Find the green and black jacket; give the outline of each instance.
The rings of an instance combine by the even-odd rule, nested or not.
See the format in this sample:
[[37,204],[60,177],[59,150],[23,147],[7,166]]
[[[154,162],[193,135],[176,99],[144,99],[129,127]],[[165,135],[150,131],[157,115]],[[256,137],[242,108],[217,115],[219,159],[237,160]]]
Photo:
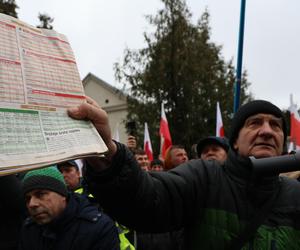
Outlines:
[[228,159],[223,166],[214,161],[192,160],[168,172],[147,173],[141,170],[131,154],[123,144],[117,144],[118,150],[112,161],[111,167],[97,174],[92,168],[88,168],[87,179],[93,194],[100,199],[104,209],[117,218],[119,222],[138,231],[151,232],[164,232],[185,228],[185,250],[212,249],[226,249],[232,238],[237,237],[246,225],[252,221],[257,212],[272,195],[280,186],[280,192],[268,216],[250,241],[242,249],[260,249],[264,250],[271,249],[300,249],[300,182],[277,176],[266,178],[252,177],[250,159],[237,156],[235,152],[230,151]]

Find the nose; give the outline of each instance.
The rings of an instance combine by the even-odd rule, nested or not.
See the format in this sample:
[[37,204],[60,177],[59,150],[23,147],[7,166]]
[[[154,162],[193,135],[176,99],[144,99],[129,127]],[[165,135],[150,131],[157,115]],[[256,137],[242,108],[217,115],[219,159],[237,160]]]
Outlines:
[[210,157],[215,155],[213,151],[210,151],[205,154],[207,156],[205,157]]
[[262,125],[259,130],[259,135],[264,136],[272,136],[274,132],[269,122],[267,121],[265,121]]
[[27,202],[27,206],[30,208],[37,207],[39,205],[38,201],[35,197],[31,197]]

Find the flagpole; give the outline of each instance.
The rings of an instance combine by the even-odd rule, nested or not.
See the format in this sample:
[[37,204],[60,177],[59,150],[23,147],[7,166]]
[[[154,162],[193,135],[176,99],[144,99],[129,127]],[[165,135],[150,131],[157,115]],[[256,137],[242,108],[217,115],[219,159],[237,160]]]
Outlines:
[[244,32],[245,14],[246,0],[241,0],[240,18],[239,35],[238,48],[237,63],[236,78],[234,96],[234,113],[237,111],[240,105],[240,90],[242,74],[242,66],[243,52]]

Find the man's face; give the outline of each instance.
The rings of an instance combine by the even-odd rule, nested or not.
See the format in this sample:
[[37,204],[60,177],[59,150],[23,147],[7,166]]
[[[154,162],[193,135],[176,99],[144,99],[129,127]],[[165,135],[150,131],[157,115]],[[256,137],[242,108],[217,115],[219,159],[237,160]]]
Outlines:
[[71,165],[65,165],[59,167],[59,170],[62,174],[69,190],[75,190],[80,184],[80,174],[79,170],[75,167]]
[[63,196],[55,192],[49,190],[41,189],[35,189],[25,194],[26,205],[29,213],[33,220],[38,224],[43,225],[48,223],[59,216],[64,210],[66,206],[66,197]]
[[187,161],[188,161],[188,157],[186,152],[185,149],[179,148],[174,148],[176,149],[172,149],[171,156],[171,161],[173,166],[175,167]]
[[201,153],[201,159],[206,160],[216,160],[222,163],[227,159],[227,153],[224,148],[217,144],[207,144],[203,149]]
[[284,137],[283,128],[283,123],[281,119],[274,116],[270,114],[258,114],[249,117],[246,121],[244,125],[239,132],[238,138],[234,144],[234,148],[240,155],[245,156],[253,156],[256,158],[261,158],[281,155],[283,150]]
[[149,170],[150,162],[147,155],[145,154],[136,154],[135,157],[140,167],[146,171],[148,171]]

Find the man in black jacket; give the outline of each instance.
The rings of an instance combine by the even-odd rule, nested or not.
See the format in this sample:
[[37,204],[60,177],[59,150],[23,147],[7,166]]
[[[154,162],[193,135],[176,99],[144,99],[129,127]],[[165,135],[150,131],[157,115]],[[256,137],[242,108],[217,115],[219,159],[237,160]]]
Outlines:
[[[270,102],[259,100],[251,102],[241,107],[234,117],[230,139],[230,148],[227,159],[223,165],[215,161],[196,160],[187,162],[168,172],[158,173],[141,171],[132,155],[124,145],[114,142],[111,137],[106,113],[92,100],[88,98],[87,102],[75,108],[69,109],[69,113],[74,119],[91,119],[108,146],[109,152],[106,158],[91,158],[87,160],[87,179],[92,193],[98,198],[105,209],[116,216],[121,223],[137,230],[148,232],[165,232],[185,228],[185,249],[195,250],[200,249],[262,249],[300,249],[300,184],[296,181],[275,175],[269,176],[258,176],[252,170],[252,165],[249,156],[260,158],[278,156],[284,153],[287,134],[287,128],[282,111]],[[259,221],[257,225],[252,223]]]
[[66,185],[63,177],[56,167],[49,167],[43,169],[31,171],[24,176],[22,188],[25,196],[26,204],[30,217],[26,220],[22,229],[20,246],[20,250],[40,250],[47,249],[64,250],[68,249],[77,250],[115,250],[119,249],[118,231],[113,222],[109,217],[99,212],[97,208],[89,203],[87,199],[79,195],[72,193],[68,193]]

